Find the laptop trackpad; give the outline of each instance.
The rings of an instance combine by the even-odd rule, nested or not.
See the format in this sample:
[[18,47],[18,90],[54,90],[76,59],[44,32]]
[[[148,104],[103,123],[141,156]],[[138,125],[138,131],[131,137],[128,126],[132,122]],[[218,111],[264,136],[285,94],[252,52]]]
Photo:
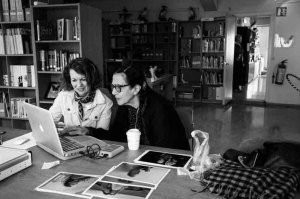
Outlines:
[[106,143],[98,139],[91,136],[67,136],[69,139],[74,140],[85,146],[90,146],[94,144],[98,144],[101,147],[103,147],[107,145]]

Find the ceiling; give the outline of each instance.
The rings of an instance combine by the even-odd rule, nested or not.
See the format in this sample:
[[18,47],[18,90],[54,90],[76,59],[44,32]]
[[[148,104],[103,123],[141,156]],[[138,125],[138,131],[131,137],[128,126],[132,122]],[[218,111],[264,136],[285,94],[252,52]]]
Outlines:
[[204,11],[217,11],[218,7],[218,0],[200,0],[200,2],[202,6]]

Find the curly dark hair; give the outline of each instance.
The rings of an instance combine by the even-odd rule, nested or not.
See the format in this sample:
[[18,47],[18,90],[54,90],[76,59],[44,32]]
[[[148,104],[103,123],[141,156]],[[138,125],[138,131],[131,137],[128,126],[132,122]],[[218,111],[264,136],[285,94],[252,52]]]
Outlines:
[[98,69],[94,63],[90,60],[87,58],[77,58],[73,60],[66,66],[65,67],[63,71],[63,79],[61,85],[61,90],[66,90],[68,91],[73,90],[72,83],[71,85],[70,71],[71,69],[75,71],[77,73],[85,76],[88,84],[91,88],[91,90],[95,90],[101,86],[101,80],[100,75]]

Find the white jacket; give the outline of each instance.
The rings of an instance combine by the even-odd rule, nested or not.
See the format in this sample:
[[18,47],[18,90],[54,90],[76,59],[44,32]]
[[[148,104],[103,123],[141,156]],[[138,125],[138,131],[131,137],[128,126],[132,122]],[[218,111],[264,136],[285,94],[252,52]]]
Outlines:
[[49,110],[51,113],[55,122],[58,122],[63,115],[64,121],[66,127],[77,126],[88,127],[101,128],[107,130],[109,129],[109,127],[111,116],[111,109],[113,102],[104,94],[98,89],[95,95],[94,101],[86,104],[83,104],[84,116],[83,120],[81,122],[78,112],[78,102],[75,101],[74,94],[74,90],[70,91],[61,91],[58,95],[53,104]]

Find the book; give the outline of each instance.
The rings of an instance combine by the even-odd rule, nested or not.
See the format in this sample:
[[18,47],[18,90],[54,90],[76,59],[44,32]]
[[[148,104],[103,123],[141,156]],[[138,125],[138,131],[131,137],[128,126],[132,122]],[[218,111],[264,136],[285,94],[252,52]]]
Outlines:
[[25,8],[25,20],[27,21],[31,21],[32,20],[32,16],[31,9],[29,8]]
[[18,10],[16,12],[17,17],[17,21],[25,21],[25,19],[24,15],[25,17],[24,10],[22,9]]
[[15,34],[14,33],[16,44],[16,50],[17,50],[16,54],[24,54],[24,51],[22,38],[20,30],[20,28],[16,28],[14,32]]
[[15,0],[16,2],[16,7],[17,21],[25,21],[25,6],[29,7],[29,5],[25,5],[25,1],[23,0]]
[[14,54],[12,53],[12,49],[11,45],[13,45],[13,43],[11,33],[11,29],[6,29],[4,36],[6,54]]
[[70,19],[65,19],[66,26],[65,27],[65,40],[74,40],[74,34],[72,33],[74,33],[73,29],[74,31],[74,21]]
[[193,56],[192,59],[192,67],[195,68],[200,68],[201,66],[201,56]]
[[2,0],[2,17],[4,22],[9,22],[10,20],[10,9],[9,0]]
[[58,40],[64,40],[65,34],[65,19],[63,18],[59,19],[57,21],[57,34]]
[[35,73],[34,65],[30,65],[31,71],[31,77],[32,81],[31,79],[32,87],[36,87],[36,80],[35,76],[36,78]]
[[78,29],[78,27],[79,23],[78,25],[79,20],[78,22],[78,17],[74,17],[74,38],[75,40],[79,40]]
[[41,50],[39,51],[40,59],[40,69],[41,71],[45,71],[47,67],[46,61],[46,57],[49,55],[46,55],[46,51],[45,50]]
[[10,102],[11,112],[11,116],[17,118],[27,118],[27,115],[25,110],[23,106],[24,101],[25,102],[29,103],[33,103],[35,102],[35,98],[27,97],[13,97],[15,98],[11,98]]
[[18,99],[19,98],[11,98],[10,103],[11,116],[14,117],[18,117],[18,101],[17,103]]
[[4,43],[4,38],[3,29],[0,29],[0,54],[5,54]]
[[10,2],[10,8],[9,12],[10,16],[10,21],[14,21],[13,22],[17,21],[17,13],[16,4],[16,0],[9,0]]
[[5,92],[1,92],[0,105],[0,117],[7,117],[5,109],[5,103],[6,99]]
[[3,92],[2,97],[4,99],[2,99],[4,106],[4,113],[5,117],[9,117],[9,112],[8,97],[8,93]]
[[0,1],[0,22],[4,21],[3,20],[3,14],[2,1]]
[[32,41],[31,34],[31,30],[28,28],[21,28],[19,29],[22,40],[23,52],[25,54],[31,54],[33,52],[32,48],[32,44],[31,39]]
[[56,32],[54,26],[54,24],[50,21],[41,20],[37,20],[36,22],[37,30],[37,41],[46,40],[55,40],[56,38]]

